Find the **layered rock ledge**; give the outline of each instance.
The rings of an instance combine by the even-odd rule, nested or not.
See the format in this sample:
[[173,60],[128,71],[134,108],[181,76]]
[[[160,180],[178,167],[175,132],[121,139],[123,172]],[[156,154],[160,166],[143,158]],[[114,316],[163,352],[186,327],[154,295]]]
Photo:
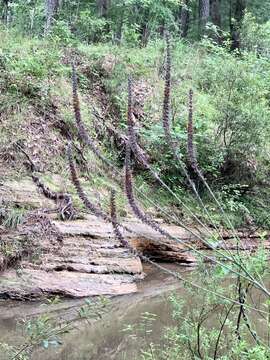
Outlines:
[[[129,250],[123,247],[115,237],[111,224],[98,219],[94,216],[88,214],[81,220],[67,221],[63,222],[56,220],[51,216],[46,215],[39,209],[53,209],[54,204],[49,202],[44,203],[42,196],[35,190],[35,186],[26,180],[23,184],[8,183],[4,186],[0,184],[0,195],[7,201],[20,206],[28,206],[32,209],[27,216],[25,221],[14,230],[4,228],[0,226],[0,270],[2,270],[0,277],[0,298],[25,299],[34,299],[56,295],[78,298],[101,295],[116,295],[132,293],[138,291],[136,282],[144,277],[143,268],[140,258],[136,256]],[[200,234],[204,239],[211,238],[199,229],[192,229],[192,233],[178,226],[160,223],[161,227],[176,238],[180,239],[181,243],[167,239],[149,227],[132,218],[128,218],[121,222],[129,231],[123,229],[123,235],[133,247],[153,260],[178,263],[182,265],[194,265],[196,261],[195,257],[189,250],[189,244],[198,249],[207,250],[205,246],[196,235]],[[222,240],[215,245],[221,249],[236,249],[254,251],[261,245],[270,248],[269,234],[263,234],[246,230],[237,231],[240,242],[236,241],[231,231],[222,231]]]
[[[128,249],[124,248],[114,236],[112,225],[88,214],[84,220],[79,220],[63,222],[55,220],[51,222],[52,229],[48,232],[49,223],[41,216],[34,215],[24,226],[19,226],[18,231],[1,231],[1,243],[10,244],[14,242],[26,242],[34,234],[35,241],[30,255],[18,255],[19,259],[16,263],[16,269],[8,269],[2,272],[0,279],[0,297],[18,299],[33,299],[55,294],[71,297],[84,297],[98,295],[115,295],[131,293],[137,291],[136,281],[143,278],[143,268],[140,258],[131,253]],[[132,219],[125,222],[125,226],[129,227],[132,232],[124,231],[124,235],[132,245],[141,251],[151,254],[152,259],[171,261],[188,264],[195,263],[195,258],[190,254],[183,252],[184,246],[173,243],[163,238],[144,225]],[[178,236],[183,236],[182,229],[178,228]],[[38,221],[42,222],[42,232],[38,226]],[[171,232],[175,232],[176,227],[172,226]]]

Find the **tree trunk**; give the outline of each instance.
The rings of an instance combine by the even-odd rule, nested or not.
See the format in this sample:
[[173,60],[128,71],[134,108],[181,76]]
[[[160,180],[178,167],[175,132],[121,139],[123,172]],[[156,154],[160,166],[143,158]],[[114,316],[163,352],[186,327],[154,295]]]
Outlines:
[[96,4],[99,16],[103,17],[107,17],[107,15],[109,8],[110,4],[110,0],[96,0]]
[[200,36],[204,34],[205,32],[206,25],[210,17],[210,0],[199,0],[199,34]]
[[148,22],[145,22],[142,27],[140,33],[141,31],[141,37],[140,35],[141,42],[141,46],[143,47],[147,46],[150,35],[150,30],[148,24]]
[[119,21],[116,31],[114,35],[114,39],[115,43],[119,45],[120,43],[121,45],[122,40],[123,24],[123,14],[120,19],[119,20]]
[[136,14],[140,14],[142,18],[139,30],[140,36],[140,45],[143,47],[147,46],[149,38],[151,33],[149,25],[150,23],[150,13],[148,8],[146,9],[139,5],[138,5],[134,7],[134,12],[136,12]]
[[180,19],[180,33],[182,38],[186,38],[188,33],[189,27],[189,20],[190,16],[188,8],[189,0],[185,0],[181,8]]
[[[231,41],[232,39],[231,50],[233,50],[240,49],[241,45],[240,40],[240,31],[242,20],[243,19],[246,8],[246,0],[237,0],[235,6],[234,13],[231,8],[230,30],[231,28]],[[232,14],[234,15],[232,19]]]
[[60,2],[60,0],[45,0],[46,17],[46,21],[44,35],[46,36],[49,32],[51,28],[53,20],[59,8]]
[[217,31],[214,36],[214,39],[220,44],[222,43],[221,30],[220,32],[221,26],[221,17],[220,4],[220,0],[210,0],[210,16],[213,24],[217,27]]
[[2,19],[2,20],[4,23],[4,24],[8,25],[9,9],[9,0],[2,0],[4,10],[3,8]]
[[220,29],[221,25],[221,17],[220,4],[220,0],[211,0],[210,3],[210,14],[213,24],[219,27]]

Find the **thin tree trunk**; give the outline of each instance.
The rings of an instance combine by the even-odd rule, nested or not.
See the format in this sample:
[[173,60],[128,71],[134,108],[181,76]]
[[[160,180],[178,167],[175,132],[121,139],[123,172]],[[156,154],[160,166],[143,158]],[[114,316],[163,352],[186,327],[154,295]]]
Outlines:
[[51,28],[53,20],[58,11],[60,3],[60,0],[45,0],[46,19],[46,21],[44,33],[45,37],[48,34]]
[[96,0],[96,4],[99,16],[103,17],[107,17],[107,15],[110,5],[110,0]]
[[199,0],[199,34],[200,36],[204,34],[205,32],[206,25],[210,17],[210,0]]
[[150,30],[148,24],[149,26],[148,22],[145,22],[143,25],[142,29],[141,30],[141,44],[143,47],[147,46],[150,35]]
[[221,17],[220,4],[220,0],[211,0],[210,3],[210,14],[213,24],[219,27],[220,29],[221,25]]
[[2,20],[4,23],[4,24],[8,25],[9,9],[9,0],[2,0],[3,6],[4,7],[2,15]]
[[122,39],[123,23],[123,15],[122,15],[119,21],[119,23],[116,30],[114,37],[114,39],[115,43],[119,45],[120,43],[121,45]]
[[244,15],[246,8],[246,0],[237,0],[235,6],[235,8],[234,13],[231,9],[231,14],[235,14],[233,20],[231,15],[230,23],[231,35],[231,39],[232,41],[231,50],[241,49],[240,35],[240,31],[241,25]]
[[221,15],[220,6],[221,0],[210,0],[210,15],[212,22],[217,28],[217,32],[214,36],[215,40],[220,44],[222,41],[220,29],[221,29]]
[[189,28],[189,24],[190,14],[188,8],[189,0],[185,0],[181,8],[180,19],[180,34],[182,38],[186,38],[188,33]]
[[140,43],[142,47],[143,47],[147,46],[149,38],[151,33],[151,29],[149,26],[150,23],[149,18],[150,14],[148,9],[144,10],[140,5],[135,7],[134,8],[134,13],[136,10],[136,13],[141,14],[142,18],[142,20],[139,31],[140,33]]

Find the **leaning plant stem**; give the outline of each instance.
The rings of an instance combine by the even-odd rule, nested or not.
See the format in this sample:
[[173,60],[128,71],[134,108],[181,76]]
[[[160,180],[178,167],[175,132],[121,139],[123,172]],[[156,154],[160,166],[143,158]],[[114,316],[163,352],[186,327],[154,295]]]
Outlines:
[[[133,191],[132,178],[130,167],[130,148],[128,145],[126,149],[125,172],[125,189],[128,200],[131,207],[134,213],[141,221],[145,223],[159,233],[164,236],[172,240],[184,245],[195,253],[201,256],[218,264],[236,274],[241,276],[241,277],[253,282],[255,286],[262,290],[266,294],[269,296],[269,291],[261,284],[256,281],[249,273],[245,268],[242,269],[247,276],[241,274],[235,270],[227,266],[218,260],[214,260],[210,257],[202,253],[193,246],[189,244],[185,243],[181,240],[173,236],[163,229],[154,221],[145,214],[142,211],[137,205],[134,195]],[[229,261],[233,259],[228,258]]]
[[[131,117],[132,111],[130,107],[132,106],[132,92],[131,81],[129,78],[129,82],[128,113],[128,126],[129,132],[128,130],[129,138],[130,142],[129,143],[133,151],[139,160],[150,172],[157,181],[175,197],[179,200],[179,202],[185,205],[181,200],[167,185],[152,168],[146,159],[146,158],[142,153],[138,151],[138,148],[136,140],[136,135],[133,127],[133,123]],[[213,250],[216,250],[214,246],[210,243],[204,239],[200,237],[200,239],[204,245]],[[231,257],[231,258],[227,257],[227,259],[234,262],[239,265],[238,261],[230,250],[226,249]],[[200,221],[195,215],[193,215],[198,222],[211,234],[208,229]],[[177,222],[186,229],[188,228],[178,220]],[[200,200],[203,205],[201,198],[198,193],[197,193]],[[214,226],[220,236],[220,234],[218,230],[214,224]],[[217,249],[217,253],[221,253],[218,251]],[[126,143],[127,147],[129,145]],[[190,230],[188,231],[193,233]],[[188,173],[187,176],[189,178]],[[186,208],[189,210],[191,209]]]
[[[218,297],[223,300],[225,300],[232,304],[240,306],[242,304],[238,301],[230,298],[218,292],[213,291],[215,290],[208,289],[189,280],[184,278],[177,272],[172,271],[157,263],[153,261],[147,257],[139,254],[140,258],[145,261],[151,264],[157,268],[163,271],[179,280],[180,280],[189,285],[193,287],[203,291],[207,293],[210,293],[217,296]],[[247,309],[255,311],[261,314],[268,315],[268,312],[249,305],[245,305]]]
[[[167,49],[166,76],[164,95],[163,124],[164,133],[168,143],[173,153],[175,160],[179,163],[181,170],[184,174],[188,181],[200,205],[204,211],[217,232],[222,239],[220,231],[217,227],[201,198],[196,188],[194,183],[191,179],[178,154],[176,146],[171,134],[170,119],[170,95],[171,73],[171,61],[169,37],[166,37]],[[197,164],[196,156],[194,147],[193,136],[193,93],[190,89],[189,96],[189,112],[188,135],[188,152],[190,161],[193,167]],[[231,257],[235,259],[234,254],[227,247],[226,251],[227,250]]]
[[81,200],[85,206],[87,208],[92,212],[98,217],[102,218],[103,220],[108,221],[110,220],[108,215],[106,214],[89,200],[86,196],[82,188],[78,178],[73,158],[72,154],[71,145],[70,143],[68,146],[67,153],[70,172],[72,181],[74,185]]
[[247,287],[245,291],[245,293],[243,293],[241,278],[239,276],[238,278],[238,291],[239,301],[241,304],[240,308],[239,309],[239,313],[237,323],[236,333],[238,336],[239,341],[241,340],[240,331],[240,325],[241,319],[242,317],[244,321],[247,328],[254,340],[257,344],[260,344],[260,341],[259,341],[256,333],[252,330],[246,314],[245,309],[246,295],[248,290],[249,284]]
[[[216,225],[207,209],[202,200],[195,186],[188,173],[183,165],[181,160],[177,153],[176,145],[172,138],[171,133],[170,113],[171,93],[171,49],[170,36],[167,31],[165,35],[166,45],[166,58],[165,81],[163,102],[163,108],[162,121],[165,137],[169,145],[173,152],[174,157],[175,157],[177,162],[179,162],[181,169],[188,181],[194,193],[198,200],[200,205],[206,214],[210,221],[217,231]],[[191,140],[191,146],[193,146],[193,142]]]
[[221,325],[221,328],[220,328],[218,336],[216,341],[214,354],[213,356],[213,360],[216,360],[217,358],[218,348],[221,336],[225,325],[230,313],[235,305],[234,303],[229,307],[228,311],[227,311],[223,321]]
[[[237,233],[230,220],[219,201],[216,197],[205,178],[202,172],[199,167],[195,152],[194,146],[193,146],[189,149],[190,155],[190,162],[193,169],[199,177],[205,186],[216,203],[222,214],[227,220],[228,224],[232,231],[237,245],[237,253],[238,257],[237,258],[239,261],[238,266],[247,273],[244,262],[241,258],[239,251],[239,245],[243,243],[237,234]],[[266,287],[259,273],[255,270],[256,275],[258,276],[260,280],[263,287],[266,288]],[[257,281],[256,280],[250,273],[250,277],[253,281]],[[193,110],[191,105],[189,111],[192,113]],[[190,120],[192,123],[192,115],[190,115]],[[234,258],[235,259],[234,255],[232,255]]]
[[[78,84],[76,70],[73,63],[72,70],[72,78],[73,100],[73,105],[75,118],[78,131],[81,139],[92,151],[102,163],[106,165],[112,174],[115,180],[120,181],[115,177],[115,173],[121,174],[109,160],[101,153],[99,149],[95,143],[91,138],[87,132],[85,127],[81,116],[79,96],[78,95]],[[136,153],[138,154],[145,164],[147,164],[147,160],[143,152],[139,147],[136,140],[136,135],[134,131],[133,123],[132,104],[132,81],[130,77],[129,82],[129,97],[128,120],[128,128],[129,136],[132,142],[134,149],[136,146]],[[176,194],[162,181],[158,175],[154,170],[149,168],[153,176],[160,182],[162,186],[174,196],[186,209],[193,218],[210,234],[209,229],[200,220]]]
[[[137,135],[134,128],[133,113],[133,86],[131,77],[129,77],[128,84],[128,114],[127,119],[129,144],[130,144],[132,151],[137,158],[140,163],[148,170],[155,180],[175,198],[187,211],[211,236],[211,233],[208,228],[197,216],[184,202],[183,200],[179,198],[175,192],[161,179],[159,175],[151,166],[148,161],[146,156],[138,145],[137,140]],[[168,119],[169,113],[169,105],[167,101],[167,97],[164,95],[163,117],[167,117],[165,118]],[[168,97],[170,90],[168,85],[166,82],[165,93]],[[168,134],[170,132],[168,120],[166,120],[166,127]]]
[[187,144],[188,159],[191,167],[197,175],[204,185],[210,194],[217,206],[224,218],[226,219],[227,223],[233,232],[237,245],[237,251],[239,256],[239,245],[241,241],[237,235],[235,229],[232,224],[229,218],[225,212],[220,202],[215,195],[208,183],[199,166],[197,158],[196,153],[193,137],[193,92],[191,89],[189,92],[189,96],[188,119],[188,140]]
[[[204,359],[203,358],[201,351],[201,346],[200,335],[200,331],[202,324],[202,322],[200,321],[198,321],[197,328],[197,349],[198,355],[200,359]],[[203,306],[201,310],[200,316],[200,318],[204,309]]]
[[[123,246],[130,250],[133,254],[137,255],[142,260],[149,263],[157,268],[162,271],[171,275],[177,279],[183,281],[193,287],[197,288],[206,292],[214,294],[218,297],[228,301],[235,305],[241,305],[241,303],[227,297],[212,290],[209,290],[188,280],[183,278],[178,272],[172,271],[157,263],[153,261],[148,257],[140,253],[129,244],[124,238],[118,226],[117,213],[116,205],[115,200],[115,193],[112,189],[111,198],[111,218],[113,219],[112,223],[114,230],[115,236]],[[254,310],[262,314],[268,314],[268,312],[247,305],[246,307],[250,309],[250,310]]]
[[[232,261],[244,271],[249,277],[253,282],[259,284],[251,275],[251,274],[247,272],[247,271],[244,267],[241,261],[239,263],[237,260],[230,250],[227,250],[229,253],[231,257],[230,257],[226,255],[222,254],[226,259],[230,261]],[[221,254],[217,249],[213,249],[213,246],[208,242],[203,239],[200,240],[209,247],[216,251],[219,254]],[[127,143],[127,149],[129,149],[128,152],[130,153],[130,147]],[[126,162],[126,167],[129,162],[130,164],[130,159]],[[146,166],[150,167],[148,163],[149,162],[146,162]],[[262,285],[265,290],[266,290],[266,288],[263,283]],[[141,220],[143,221],[143,216],[141,216]],[[167,236],[167,237],[171,235],[165,235],[163,232],[163,235]],[[151,226],[153,227],[153,221],[152,224]],[[160,181],[162,181],[161,178]],[[130,156],[130,154],[128,155]]]
[[[113,220],[105,213],[102,210],[89,200],[83,189],[79,180],[74,162],[72,154],[71,146],[71,142],[68,146],[67,150],[67,154],[71,178],[73,184],[76,189],[78,195],[81,200],[87,209],[88,209],[96,216],[102,219],[107,222],[112,222]],[[133,232],[129,228],[123,225],[117,224],[129,232]]]
[[110,205],[110,209],[111,221],[113,228],[115,236],[115,238],[119,240],[123,247],[131,249],[131,248],[128,242],[124,237],[121,231],[120,230],[120,226],[121,226],[118,222],[116,208],[116,193],[114,189],[111,189]]
[[[213,225],[215,229],[219,235],[219,231],[216,226],[212,218],[202,200],[195,186],[181,160],[177,152],[176,146],[172,138],[171,132],[170,119],[170,112],[171,90],[171,50],[170,37],[168,31],[165,35],[166,45],[166,65],[165,84],[164,89],[163,112],[162,121],[165,137],[173,152],[174,157],[179,163],[181,168],[198,200],[200,205],[203,209]],[[194,91],[190,90],[189,95],[189,111],[188,134],[188,152],[189,158],[192,168],[197,172],[199,169],[195,151],[194,147],[193,136],[193,92]],[[235,239],[237,240],[237,248],[240,241],[235,232],[235,229],[231,226],[233,230]],[[214,195],[207,183],[207,188],[212,197]],[[229,254],[234,258],[234,256],[230,250],[228,250]],[[238,258],[241,260],[238,251]],[[203,183],[207,182],[203,178]],[[199,171],[201,176],[203,174]],[[220,205],[218,202],[218,208]],[[223,215],[225,215],[223,210]],[[215,201],[217,200],[215,197]]]
[[[171,60],[170,41],[169,36],[170,35],[166,34],[167,54],[166,68],[165,83],[164,93],[163,114],[163,127],[166,138],[173,152],[174,156],[179,163],[181,168],[188,180],[196,196],[210,218],[211,219],[210,215],[204,205],[199,194],[194,185],[180,159],[177,153],[176,147],[171,135],[170,120],[170,98],[171,76]],[[211,189],[199,168],[194,147],[193,138],[193,94],[192,89],[189,94],[189,115],[188,138],[188,153],[190,162],[192,167],[197,174],[201,179],[212,197],[220,209],[225,218],[228,220],[230,228],[232,229],[234,237],[237,243],[237,249],[238,261],[229,249],[227,250],[235,263],[246,273],[248,273],[249,278],[253,281],[258,284],[255,278],[249,274],[245,268],[240,256],[239,251],[239,244],[241,241],[237,235],[234,228],[231,223],[229,219],[225,213],[221,205],[214,194]],[[262,283],[262,287],[266,290],[264,283]],[[214,223],[215,229],[216,227]]]
[[[181,198],[180,200],[175,193],[168,187],[154,170],[153,170],[148,162],[144,162],[144,164],[159,183],[181,202]],[[204,239],[200,236],[196,234],[191,230],[186,227],[183,223],[178,220],[177,221],[178,223],[193,235],[195,235],[204,244],[209,248],[213,250],[216,250],[217,253],[221,254],[213,245]],[[225,250],[230,254],[231,258],[223,254],[222,255],[228,259],[226,260],[233,261],[237,264],[237,265],[242,267],[243,269],[243,264],[239,263],[238,263],[237,259],[234,255],[231,250],[227,248],[227,244],[224,245],[226,245],[226,249]],[[195,216],[197,215],[193,215],[202,226],[207,229],[210,234],[211,234],[204,224],[200,222],[200,220]],[[198,198],[199,198],[202,203],[202,201],[196,189],[196,193],[198,194]],[[215,227],[219,234],[221,236],[217,228]],[[140,154],[137,154],[138,157],[140,157]],[[187,176],[189,178],[188,173]],[[240,259],[239,255],[238,258]]]

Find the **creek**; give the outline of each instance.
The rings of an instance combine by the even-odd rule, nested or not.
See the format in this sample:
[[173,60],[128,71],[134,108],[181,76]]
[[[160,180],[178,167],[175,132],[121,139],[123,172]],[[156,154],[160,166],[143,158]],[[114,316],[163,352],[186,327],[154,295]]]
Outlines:
[[[138,285],[139,291],[133,294],[115,297],[111,299],[109,310],[101,319],[88,322],[84,321],[76,322],[73,330],[63,336],[61,345],[57,347],[46,350],[39,349],[35,351],[32,358],[37,360],[138,360],[142,348],[151,342],[159,344],[162,342],[162,334],[166,326],[174,325],[168,298],[173,292],[184,299],[187,307],[196,305],[193,298],[187,297],[187,292],[181,281],[166,273],[149,265],[145,265],[144,270],[147,275]],[[0,307],[0,330],[1,342],[13,343],[23,339],[18,322],[22,315],[29,317],[47,313],[63,322],[74,318],[77,311],[84,304],[84,300],[63,300],[58,304],[46,304],[42,302],[23,302],[3,301]],[[155,319],[145,327],[145,334],[135,335],[136,330],[132,336],[123,331],[129,326],[135,325],[137,329],[144,315]],[[166,264],[167,269],[179,271],[183,277],[188,277],[195,281],[192,269],[171,264]],[[255,290],[254,293],[254,306],[258,306],[262,300]],[[257,326],[263,337],[267,336],[260,327],[259,318]],[[209,325],[213,326],[210,319]]]

